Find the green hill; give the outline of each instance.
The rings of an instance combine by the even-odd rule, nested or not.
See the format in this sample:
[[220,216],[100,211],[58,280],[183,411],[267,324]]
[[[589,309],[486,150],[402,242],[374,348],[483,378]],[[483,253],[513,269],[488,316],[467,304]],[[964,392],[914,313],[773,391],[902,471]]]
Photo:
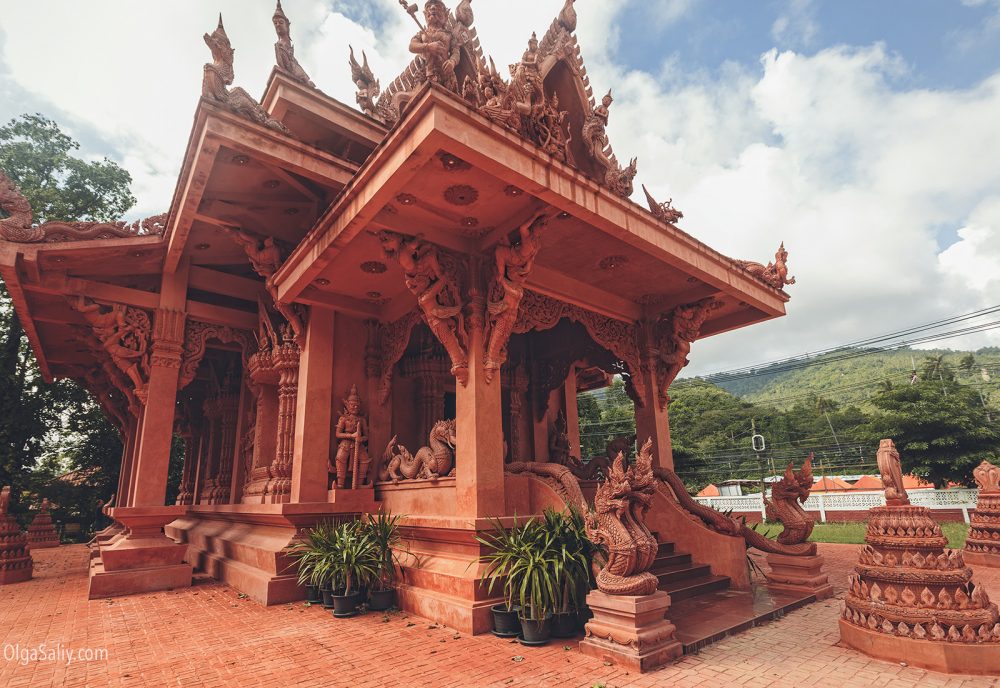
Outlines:
[[[787,408],[812,396],[821,396],[842,405],[853,404],[866,408],[868,399],[887,381],[894,385],[908,385],[915,364],[918,375],[953,374],[961,383],[980,386],[987,399],[989,390],[1000,385],[1000,348],[990,347],[973,352],[942,349],[927,350],[901,349],[889,351],[878,349],[844,349],[811,358],[761,367],[752,373],[729,376],[710,376],[706,379],[746,401]],[[927,370],[928,358],[941,357],[940,370],[932,368]]]

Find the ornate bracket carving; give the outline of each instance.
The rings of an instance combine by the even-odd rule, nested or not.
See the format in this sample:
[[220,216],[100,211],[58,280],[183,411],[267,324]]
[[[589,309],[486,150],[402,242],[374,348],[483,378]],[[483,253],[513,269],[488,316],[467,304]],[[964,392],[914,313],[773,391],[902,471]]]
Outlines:
[[447,351],[452,364],[452,373],[463,387],[468,381],[468,337],[463,310],[463,271],[459,262],[454,256],[417,237],[410,237],[390,232],[380,232],[378,236],[385,254],[388,258],[397,260],[404,271],[407,287],[416,298],[425,323]]
[[658,401],[661,411],[666,408],[669,398],[667,394],[669,387],[682,369],[689,363],[688,356],[693,342],[699,337],[701,328],[711,313],[723,306],[722,302],[710,297],[694,303],[679,306],[666,316],[661,316],[652,328],[653,345]]
[[408,345],[413,328],[422,320],[421,312],[414,310],[394,322],[387,324],[377,323],[369,330],[371,358],[366,358],[366,367],[370,375],[379,377],[378,403],[383,406],[389,401],[395,364],[401,359]]
[[101,348],[119,370],[125,374],[131,382],[136,396],[142,399],[149,378],[150,360],[150,338],[152,327],[149,314],[142,310],[121,304],[102,305],[83,296],[70,300],[71,307],[81,313],[91,328],[99,343]]

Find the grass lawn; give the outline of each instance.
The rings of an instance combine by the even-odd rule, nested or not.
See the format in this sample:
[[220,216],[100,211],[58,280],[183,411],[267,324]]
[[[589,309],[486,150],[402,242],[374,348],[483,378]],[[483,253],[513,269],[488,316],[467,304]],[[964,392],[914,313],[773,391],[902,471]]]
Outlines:
[[[851,544],[863,544],[867,524],[863,522],[853,522],[851,523],[816,523],[809,541],[815,542]],[[964,547],[969,525],[964,523],[941,523],[943,533],[948,540],[948,547],[956,549]],[[758,530],[772,538],[777,536],[783,529],[780,524],[765,524],[762,526],[758,526]]]

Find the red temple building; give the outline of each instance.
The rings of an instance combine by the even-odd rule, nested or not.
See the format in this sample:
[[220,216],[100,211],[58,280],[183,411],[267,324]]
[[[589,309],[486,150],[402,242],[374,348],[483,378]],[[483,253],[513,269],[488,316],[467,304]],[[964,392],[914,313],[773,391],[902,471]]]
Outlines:
[[[479,583],[481,547],[474,538],[495,517],[525,516],[594,496],[597,463],[581,462],[576,394],[621,376],[634,403],[639,443],[650,437],[658,482],[647,521],[663,552],[652,569],[674,601],[669,615],[686,645],[683,604],[730,604],[742,594],[768,612],[814,599],[809,584],[787,579],[766,602],[750,588],[746,547],[810,559],[808,581],[818,578],[814,545],[765,540],[693,501],[674,480],[668,409],[669,389],[698,339],[785,315],[787,274],[784,247],[769,266],[726,257],[675,226],[682,213],[648,195],[648,208],[630,200],[639,163],[622,164],[610,146],[605,125],[614,114],[611,95],[596,101],[576,39],[572,0],[505,74],[482,52],[469,0],[451,10],[432,0],[415,17],[412,64],[383,88],[362,56],[349,52],[359,107],[339,102],[316,88],[294,56],[284,12],[275,12],[277,64],[260,101],[234,85],[233,50],[222,23],[204,38],[211,53],[173,201],[164,215],[132,223],[32,223],[31,207],[5,176],[0,178],[0,270],[45,378],[74,378],[94,395],[125,441],[112,529],[101,535],[91,570],[92,598],[190,585],[193,569],[204,570],[268,605],[303,597],[284,550],[302,530],[322,520],[384,510],[404,515],[404,536],[415,558],[399,594],[402,607],[471,633],[488,630],[491,598]],[[176,504],[164,504],[173,438],[183,438],[185,461]]]

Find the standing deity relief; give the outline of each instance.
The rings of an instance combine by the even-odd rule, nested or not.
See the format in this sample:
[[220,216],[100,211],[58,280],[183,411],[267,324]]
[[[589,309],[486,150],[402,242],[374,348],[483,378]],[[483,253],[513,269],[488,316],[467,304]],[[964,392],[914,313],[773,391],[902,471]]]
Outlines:
[[368,452],[368,423],[361,409],[361,401],[356,385],[352,385],[348,396],[344,401],[344,409],[337,422],[334,435],[337,441],[336,453],[332,464],[328,464],[328,471],[335,476],[335,484],[338,489],[346,489],[349,475],[351,479],[351,488],[357,489],[369,483],[369,474],[370,460]]

